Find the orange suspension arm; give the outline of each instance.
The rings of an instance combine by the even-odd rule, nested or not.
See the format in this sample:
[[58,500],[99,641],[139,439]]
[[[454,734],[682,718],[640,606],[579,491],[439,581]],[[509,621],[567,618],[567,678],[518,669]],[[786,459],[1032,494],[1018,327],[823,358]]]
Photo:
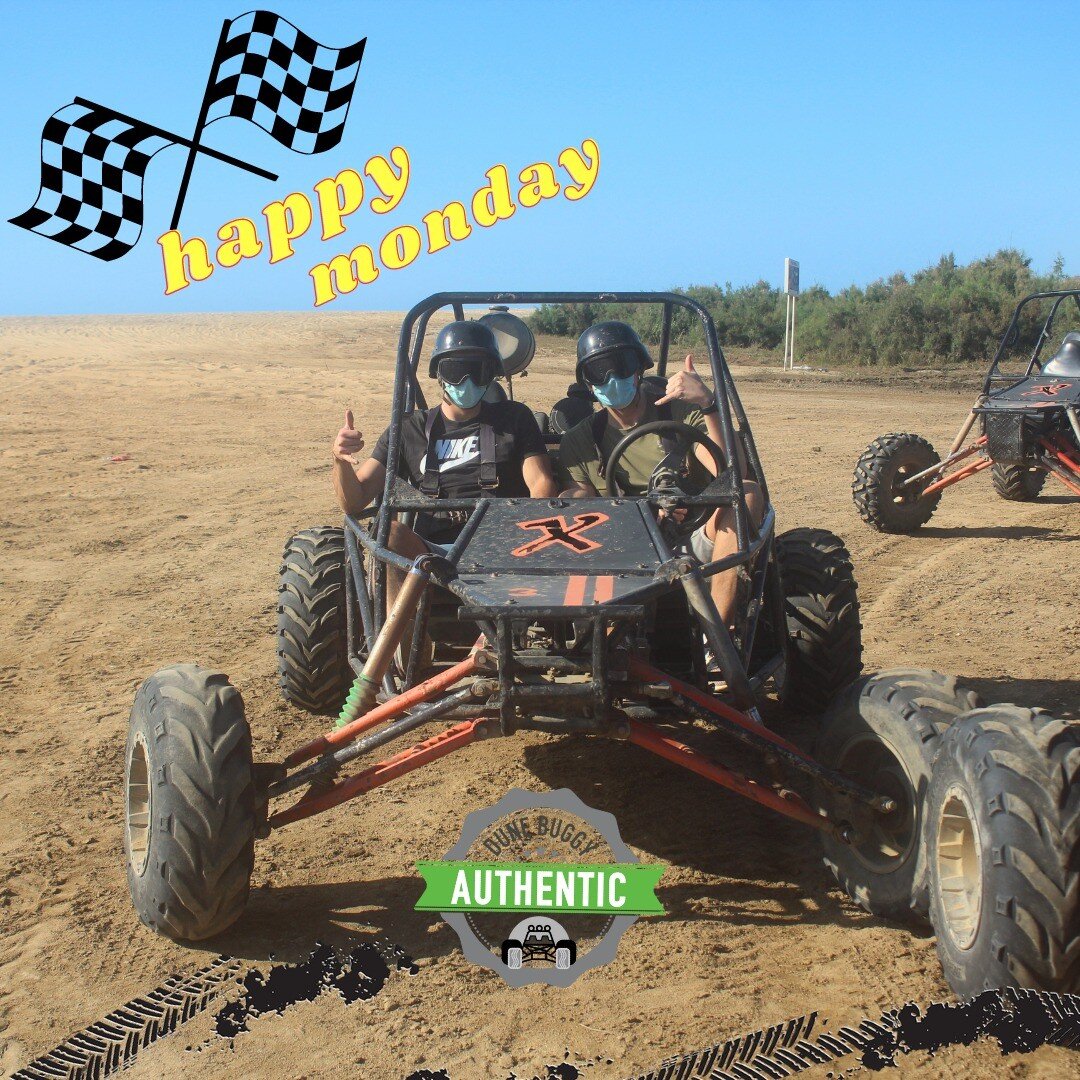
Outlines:
[[477,729],[482,720],[470,720],[453,726],[327,789],[312,789],[294,805],[271,816],[268,824],[274,828],[308,817],[338,805],[406,773],[421,767],[469,744],[479,737]]
[[286,758],[284,764],[286,768],[292,768],[310,759],[351,741],[358,735],[383,721],[394,718],[472,674],[477,670],[477,656],[473,654],[463,661],[376,707],[363,716],[339,729],[333,730],[301,747]]
[[793,792],[782,795],[708,758],[682,743],[664,735],[648,724],[631,719],[629,740],[636,745],[786,816],[818,829],[829,831],[834,827],[827,818],[815,812],[801,796]]

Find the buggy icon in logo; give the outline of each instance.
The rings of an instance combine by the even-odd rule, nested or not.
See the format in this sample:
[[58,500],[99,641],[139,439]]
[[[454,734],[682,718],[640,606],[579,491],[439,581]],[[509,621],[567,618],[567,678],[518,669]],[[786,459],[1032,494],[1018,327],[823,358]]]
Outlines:
[[466,958],[499,973],[512,987],[540,983],[566,987],[585,971],[613,960],[621,934],[641,915],[665,913],[653,890],[666,867],[662,864],[642,864],[622,840],[614,815],[588,807],[569,789],[543,793],[513,789],[494,806],[467,815],[460,839],[441,861],[417,862],[426,887],[415,909],[440,912],[459,937]]

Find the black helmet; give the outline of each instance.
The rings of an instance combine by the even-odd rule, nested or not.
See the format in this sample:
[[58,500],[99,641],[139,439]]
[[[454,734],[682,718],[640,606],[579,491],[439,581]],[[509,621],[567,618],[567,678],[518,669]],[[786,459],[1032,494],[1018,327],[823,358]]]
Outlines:
[[501,370],[501,359],[494,333],[488,326],[478,321],[461,320],[451,322],[442,328],[437,335],[429,366],[429,377],[436,378],[439,361],[447,358],[481,357],[490,359],[493,363],[492,378]]
[[1042,368],[1042,374],[1046,375],[1069,376],[1075,377],[1080,375],[1080,332],[1072,331],[1065,335],[1062,345],[1058,351]]
[[577,360],[576,375],[578,383],[583,383],[582,366],[588,361],[608,354],[629,351],[636,355],[641,370],[653,367],[653,362],[647,349],[633,329],[626,323],[619,321],[604,321],[589,327],[579,338],[577,346]]

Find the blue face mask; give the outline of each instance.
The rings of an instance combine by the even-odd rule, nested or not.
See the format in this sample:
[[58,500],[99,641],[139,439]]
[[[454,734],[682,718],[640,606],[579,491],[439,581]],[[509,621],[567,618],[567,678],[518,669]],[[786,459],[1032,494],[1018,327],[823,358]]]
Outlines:
[[602,406],[620,410],[630,405],[633,401],[637,394],[637,378],[635,374],[622,378],[612,375],[603,386],[596,386],[592,388],[595,397]]
[[448,399],[457,406],[464,409],[470,409],[478,405],[488,389],[488,385],[479,385],[470,377],[466,377],[462,382],[456,385],[448,384],[443,384],[443,391]]

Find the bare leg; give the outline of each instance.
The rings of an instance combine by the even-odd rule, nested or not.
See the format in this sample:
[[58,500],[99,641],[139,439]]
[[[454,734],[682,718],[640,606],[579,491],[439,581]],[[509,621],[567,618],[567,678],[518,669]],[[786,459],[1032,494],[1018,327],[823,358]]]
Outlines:
[[[719,511],[706,526],[706,534],[713,542],[712,560],[718,560],[736,552],[738,548],[734,509],[729,507]],[[727,626],[731,626],[734,619],[738,580],[738,567],[713,576],[711,583],[711,595],[721,618]],[[745,481],[744,489],[751,520],[759,526],[763,515],[763,502],[759,487],[753,481]]]

